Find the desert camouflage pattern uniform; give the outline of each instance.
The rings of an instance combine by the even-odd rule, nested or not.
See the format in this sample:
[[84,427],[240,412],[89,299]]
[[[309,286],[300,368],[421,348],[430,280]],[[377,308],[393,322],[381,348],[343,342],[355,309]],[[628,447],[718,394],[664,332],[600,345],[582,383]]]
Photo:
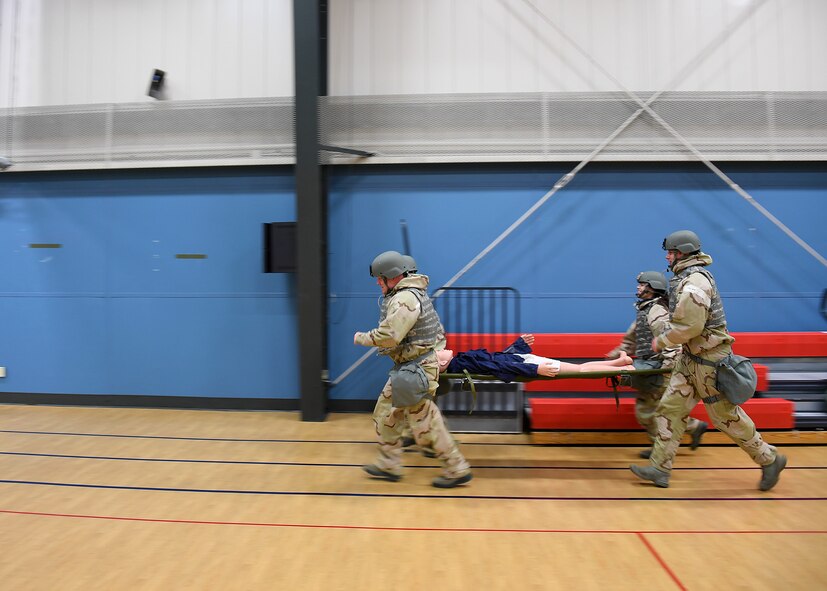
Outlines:
[[775,448],[764,441],[750,417],[738,406],[731,404],[716,388],[716,368],[694,362],[685,352],[715,362],[730,354],[734,340],[727,330],[725,316],[716,284],[706,267],[712,263],[712,258],[703,252],[675,262],[673,269],[674,276],[670,281],[670,326],[666,332],[657,337],[659,347],[683,346],[668,385],[656,412],[657,436],[650,459],[651,464],[659,470],[670,472],[682,436],[687,427],[690,412],[699,401],[721,395],[717,402],[704,404],[714,426],[727,435],[758,464],[764,466],[773,463],[777,453]]
[[424,340],[406,338],[422,328],[421,317],[427,316],[432,322],[435,313],[427,295],[429,280],[426,275],[410,275],[401,280],[397,286],[384,297],[379,326],[367,332],[357,333],[355,342],[360,345],[380,347],[380,353],[388,356],[397,364],[426,355],[419,362],[429,379],[429,394],[414,406],[393,408],[390,381],[386,382],[375,407],[373,417],[379,444],[378,457],[374,463],[380,470],[399,475],[402,471],[402,439],[408,427],[418,446],[432,450],[442,465],[442,475],[447,478],[458,478],[470,472],[470,466],[459,450],[458,445],[448,430],[443,417],[433,398],[438,386],[438,361],[434,351],[445,346],[444,331],[436,315],[437,326],[424,330],[430,336]]
[[[668,303],[664,296],[638,300],[635,304],[636,318],[629,328],[618,346],[607,354],[608,358],[613,359],[619,357],[621,352],[650,363],[652,368],[672,369],[680,352],[680,347],[668,348],[656,353],[652,348],[652,339],[666,332],[669,328],[669,316]],[[643,387],[639,387],[637,383],[632,382],[637,391],[635,407],[635,415],[640,425],[644,427],[650,439],[653,443],[657,435],[657,428],[654,419],[657,406],[665,391],[668,383],[668,375],[659,379],[642,380]],[[693,417],[689,417],[685,431],[692,434],[702,422]]]

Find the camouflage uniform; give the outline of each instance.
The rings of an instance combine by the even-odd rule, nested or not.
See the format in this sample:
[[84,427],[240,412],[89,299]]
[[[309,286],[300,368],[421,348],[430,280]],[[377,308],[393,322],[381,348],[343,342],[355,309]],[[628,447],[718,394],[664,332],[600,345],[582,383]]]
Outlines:
[[[379,452],[374,466],[390,474],[400,475],[402,470],[403,436],[409,426],[416,443],[422,448],[433,450],[442,465],[444,478],[454,479],[470,473],[470,467],[447,428],[441,413],[434,400],[434,394],[438,386],[438,362],[434,351],[445,346],[443,328],[426,292],[429,281],[427,276],[414,274],[405,277],[383,299],[379,326],[368,332],[356,333],[355,343],[362,345],[380,347],[380,354],[386,354],[396,363],[412,360],[428,353],[420,362],[429,379],[429,394],[414,406],[393,408],[390,381],[386,383],[378,399],[373,415],[379,442]],[[418,332],[424,338],[415,338]],[[434,318],[437,326],[432,326]]]
[[[669,316],[668,303],[665,296],[639,300],[635,304],[636,318],[624,335],[621,344],[607,354],[607,358],[614,359],[624,352],[646,363],[644,369],[649,368],[653,369],[660,368],[670,369],[674,367],[680,348],[668,348],[656,353],[652,348],[652,339],[666,332],[669,328]],[[667,383],[663,376],[655,375],[632,381],[632,385],[637,391],[635,407],[635,414],[639,424],[645,428],[650,439],[653,443],[657,435],[657,428],[654,420],[656,409],[666,389]],[[701,421],[689,416],[686,429],[687,433],[692,433],[701,425]]]
[[[690,412],[698,402],[720,394],[716,386],[716,369],[693,361],[686,352],[713,362],[719,361],[731,353],[731,345],[734,339],[728,332],[721,299],[713,277],[705,268],[713,262],[710,256],[701,252],[676,261],[673,268],[674,276],[670,281],[670,306],[671,320],[669,329],[656,338],[660,348],[683,346],[655,417],[657,435],[650,460],[652,465],[663,472],[669,473],[683,434],[687,426]],[[759,465],[766,466],[774,462],[777,454],[776,449],[764,441],[749,416],[738,406],[731,404],[721,393],[719,401],[706,404],[706,409],[715,427],[726,434]]]

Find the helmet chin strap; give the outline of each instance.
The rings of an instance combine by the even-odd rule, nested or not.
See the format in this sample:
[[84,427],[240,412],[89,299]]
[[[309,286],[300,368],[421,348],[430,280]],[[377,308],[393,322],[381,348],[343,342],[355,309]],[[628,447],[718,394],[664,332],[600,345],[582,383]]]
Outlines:
[[[389,279],[383,276],[379,276],[385,288],[387,293],[395,289],[396,287],[407,274],[403,274],[393,278]],[[393,282],[393,284],[390,283]]]
[[675,254],[672,262],[668,265],[667,272],[674,272],[674,266],[680,261],[684,259],[688,255],[685,255],[679,251],[675,249]]

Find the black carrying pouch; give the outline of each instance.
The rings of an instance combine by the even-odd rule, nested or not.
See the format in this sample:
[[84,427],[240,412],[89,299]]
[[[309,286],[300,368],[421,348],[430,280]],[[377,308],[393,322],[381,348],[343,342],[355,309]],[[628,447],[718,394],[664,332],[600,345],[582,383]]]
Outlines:
[[429,351],[425,354],[412,360],[396,365],[389,371],[389,375],[392,391],[391,399],[393,407],[405,407],[415,405],[428,395],[429,387],[429,378],[419,362],[433,352]]
[[757,374],[750,359],[742,356],[731,354],[717,362],[710,361],[686,352],[688,356],[696,362],[716,369],[716,388],[732,405],[741,405],[754,395],[757,384]]
[[[653,374],[649,375],[630,375],[630,386],[642,394],[653,394],[659,392],[664,386],[665,381],[663,374]],[[660,369],[663,362],[656,360],[651,360],[635,359],[633,362],[635,370],[643,370]]]
[[716,364],[717,370],[716,387],[732,404],[737,405],[743,404],[754,395],[757,384],[757,374],[751,360],[745,357],[731,354]]

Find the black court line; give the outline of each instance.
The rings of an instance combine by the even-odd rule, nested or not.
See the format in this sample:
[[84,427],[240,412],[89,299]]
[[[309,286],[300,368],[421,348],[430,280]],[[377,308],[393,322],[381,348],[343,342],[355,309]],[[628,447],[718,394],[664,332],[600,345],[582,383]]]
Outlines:
[[[181,463],[232,465],[294,466],[299,467],[336,467],[359,468],[363,464],[311,462],[235,460],[192,459],[102,456],[0,451],[0,455],[32,457],[41,457],[65,459],[89,459],[94,460]],[[515,465],[489,465],[473,463],[472,468],[478,469],[531,470],[575,470],[598,471],[628,471],[628,466],[611,467],[603,466],[537,466]],[[687,467],[674,469],[681,471],[747,470],[755,470],[758,466],[744,466],[730,467],[714,466],[712,467]],[[827,470],[827,466],[787,466],[786,470]],[[405,468],[418,469],[422,468],[431,469],[438,467],[434,465],[404,465]]]
[[[252,443],[333,444],[343,444],[368,445],[377,443],[376,439],[366,440],[323,440],[301,439],[273,439],[239,438],[194,437],[172,436],[142,435],[94,433],[11,430],[0,430],[0,433],[32,435],[114,438],[183,441],[226,442]],[[632,443],[628,444],[539,444],[531,442],[471,442],[459,441],[464,446],[516,446],[541,447],[643,447],[644,443],[636,444]],[[454,433],[455,437],[463,435]]]
[[[0,433],[34,435],[64,436],[135,439],[186,441],[224,442],[257,443],[299,443],[322,444],[376,444],[377,440],[322,440],[300,439],[270,439],[236,438],[194,437],[117,434],[65,432],[10,430],[0,430]],[[482,442],[462,442],[462,445],[518,446],[536,446],[532,443]]]
[[303,491],[286,491],[215,489],[195,489],[168,487],[152,487],[54,482],[0,479],[0,484],[65,487],[113,490],[136,491],[250,495],[285,496],[350,497],[381,498],[430,499],[508,500],[543,501],[699,501],[703,502],[722,501],[827,501],[827,497],[645,497],[577,497],[486,495],[430,494],[404,494]]
[[[376,440],[325,440],[291,439],[226,438],[143,435],[70,432],[33,431],[21,430],[4,430],[0,429],[0,433],[15,434],[111,438],[184,441],[259,443],[357,444],[376,444]],[[526,442],[470,442],[461,440],[462,433],[454,433],[455,437],[459,439],[462,446],[494,446],[517,447],[601,447],[624,448],[639,448],[647,445],[643,443],[609,443],[548,443]],[[782,447],[822,447],[826,444],[815,442],[785,442]],[[703,444],[703,447],[731,447],[733,443],[728,442]],[[606,435],[613,431],[604,431]]]
[[266,439],[230,438],[189,437],[115,434],[37,431],[13,430],[0,430],[0,433],[38,435],[68,436],[87,437],[116,438],[162,440],[199,441],[232,442],[259,443],[309,443],[346,444],[365,444],[376,443],[376,440],[317,440],[295,439]]

